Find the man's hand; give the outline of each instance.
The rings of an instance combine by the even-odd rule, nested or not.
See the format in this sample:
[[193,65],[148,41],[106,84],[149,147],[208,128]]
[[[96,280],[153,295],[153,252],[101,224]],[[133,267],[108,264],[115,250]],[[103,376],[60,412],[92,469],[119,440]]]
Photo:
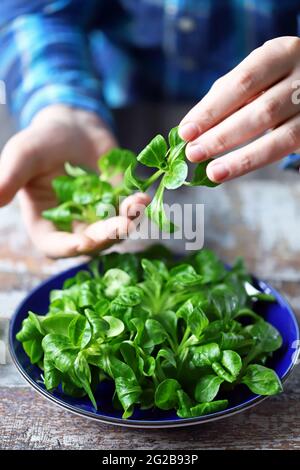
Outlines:
[[71,233],[57,231],[51,222],[43,219],[41,215],[42,211],[55,206],[57,202],[51,186],[52,179],[64,172],[64,164],[67,160],[74,165],[82,165],[96,169],[98,157],[116,145],[115,139],[98,117],[92,113],[81,110],[75,110],[63,105],[54,105],[46,108],[36,115],[30,126],[12,137],[4,147],[0,161],[0,206],[7,204],[19,192],[22,213],[29,235],[37,247],[50,257],[66,257],[89,253],[106,248],[127,234],[132,224],[130,215],[140,211],[141,207],[149,203],[148,196],[140,193],[126,198],[121,205],[118,216],[86,226],[80,226]]
[[[216,182],[222,182],[242,175],[276,161],[300,147],[300,116],[299,91],[294,89],[300,85],[300,39],[295,37],[280,37],[267,42],[261,47],[255,50],[242,62],[226,75],[216,81],[208,93],[184,118],[180,124],[180,137],[189,142],[186,149],[187,158],[193,162],[200,162],[224,153],[230,152],[210,163],[207,168],[207,177]],[[292,99],[295,93],[298,100]]]

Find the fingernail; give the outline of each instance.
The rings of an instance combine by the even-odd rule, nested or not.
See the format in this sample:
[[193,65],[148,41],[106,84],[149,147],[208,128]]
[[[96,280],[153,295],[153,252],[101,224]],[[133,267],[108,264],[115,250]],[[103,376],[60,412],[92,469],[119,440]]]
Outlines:
[[208,178],[216,182],[219,182],[224,180],[228,177],[230,173],[228,168],[226,164],[219,162],[217,162],[212,164],[207,167],[207,174]]
[[184,140],[191,140],[198,136],[199,134],[199,129],[197,124],[193,122],[188,122],[179,126],[179,136]]
[[205,159],[206,154],[202,146],[198,144],[197,145],[189,144],[186,149],[186,155],[189,160],[193,162],[196,162]]

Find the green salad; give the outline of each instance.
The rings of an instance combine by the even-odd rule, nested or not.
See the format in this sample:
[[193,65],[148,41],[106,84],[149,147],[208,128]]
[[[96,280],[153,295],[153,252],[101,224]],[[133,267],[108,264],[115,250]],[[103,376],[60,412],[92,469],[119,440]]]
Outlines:
[[[59,206],[43,211],[43,217],[53,222],[59,230],[71,231],[73,221],[90,223],[109,218],[118,212],[120,197],[125,197],[136,191],[144,192],[158,182],[158,187],[151,203],[146,209],[146,215],[158,225],[164,232],[174,232],[176,228],[172,222],[168,220],[164,208],[164,190],[174,190],[183,185],[188,186],[204,186],[213,187],[217,185],[208,179],[206,172],[206,168],[210,160],[194,165],[194,175],[188,182],[188,168],[185,157],[185,148],[186,144],[179,136],[176,127],[169,132],[168,143],[162,135],[158,135],[142,150],[138,156],[129,150],[117,148],[113,149],[99,159],[98,163],[100,174],[80,167],[75,167],[68,163],[65,165],[66,175],[61,175],[54,179],[52,184]],[[137,175],[142,166],[150,167],[153,171],[147,179],[140,179]],[[121,177],[121,183],[114,185],[113,183],[117,176]]]
[[61,290],[54,290],[50,293],[49,310],[45,316],[35,312],[29,312],[17,337],[31,361],[42,369],[46,390],[52,390],[60,386],[65,394],[78,397],[88,396],[95,409],[101,408],[101,394],[95,392],[101,381],[112,381],[114,385],[112,403],[115,408],[123,411],[123,418],[129,418],[137,407],[149,409],[175,410],[180,418],[195,417],[226,409],[231,391],[236,387],[247,387],[255,394],[272,395],[283,391],[280,380],[274,371],[267,367],[268,360],[282,344],[280,333],[256,313],[255,303],[275,300],[271,296],[257,292],[249,295],[247,285],[251,280],[239,258],[229,271],[213,252],[205,249],[176,261],[160,246],[139,254],[109,254],[93,260],[87,269],[66,280]]

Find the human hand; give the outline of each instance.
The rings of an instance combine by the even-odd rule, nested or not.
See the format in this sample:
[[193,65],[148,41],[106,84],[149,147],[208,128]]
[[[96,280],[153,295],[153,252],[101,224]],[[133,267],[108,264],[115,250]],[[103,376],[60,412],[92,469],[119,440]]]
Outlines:
[[[207,175],[213,182],[222,182],[242,175],[276,161],[300,148],[300,118],[299,91],[294,89],[300,85],[300,39],[296,37],[280,37],[267,42],[254,51],[234,69],[216,81],[205,97],[194,107],[187,114],[180,123],[179,133],[182,138],[189,142],[186,148],[187,158],[193,162],[200,162],[224,153],[230,152],[209,163],[207,167]],[[235,149],[241,145],[245,147]]]
[[130,229],[134,228],[132,220],[134,216],[141,208],[149,203],[149,199],[147,195],[139,193],[126,198],[121,204],[118,215],[107,220],[99,221],[90,225],[77,225],[72,233],[58,231],[52,223],[42,218],[41,214],[45,210],[56,205],[57,202],[51,185],[53,178],[64,173],[64,163],[68,161],[74,165],[83,165],[96,170],[98,157],[117,145],[113,136],[107,128],[95,114],[83,110],[73,109],[63,105],[53,105],[44,109],[36,115],[30,126],[18,133],[9,140],[3,149],[0,161],[0,206],[7,204],[19,192],[22,215],[29,235],[37,247],[49,257],[65,257],[91,253],[108,247],[126,235]]

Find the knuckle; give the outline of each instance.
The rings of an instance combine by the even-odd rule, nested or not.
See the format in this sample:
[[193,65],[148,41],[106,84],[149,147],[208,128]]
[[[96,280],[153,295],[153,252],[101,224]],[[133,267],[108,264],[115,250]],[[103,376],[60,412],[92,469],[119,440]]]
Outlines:
[[268,43],[273,41],[270,40],[256,48],[252,50],[248,56],[249,57],[253,58],[258,59],[262,52],[265,47],[265,46],[269,48]]
[[26,128],[26,130],[20,132],[13,136],[6,144],[4,149],[5,153],[13,155],[16,158],[24,158],[29,159],[33,158],[36,154],[36,148],[35,139],[30,136]]
[[224,82],[224,77],[220,77],[216,80],[215,81],[211,87],[211,90],[213,90],[220,87]]
[[252,159],[250,155],[249,154],[245,154],[240,158],[239,165],[239,169],[241,174],[248,173],[252,168]]
[[273,47],[274,43],[274,39],[270,39],[270,40],[265,41],[262,46],[262,47],[266,49],[272,47]]
[[278,59],[278,57],[283,55],[288,56],[294,57],[296,53],[296,55],[300,55],[300,38],[295,36],[281,36],[283,37],[278,37],[267,41],[261,46],[262,50],[265,54],[271,54]]
[[210,127],[214,124],[215,120],[215,114],[213,110],[211,108],[207,107],[204,111],[202,116],[201,117],[201,127],[206,128],[206,129]]
[[296,53],[300,54],[300,39],[297,37],[284,37],[286,38],[281,38],[283,39],[282,43],[287,53],[292,55]]
[[255,84],[255,75],[253,71],[245,68],[241,71],[237,80],[237,88],[244,94],[248,94],[254,88]]
[[223,134],[220,133],[216,135],[214,139],[213,146],[214,153],[221,153],[225,151],[227,147],[228,144],[227,137]]
[[292,124],[287,130],[286,133],[286,137],[288,144],[291,148],[299,146],[300,140],[300,132],[299,125]]
[[262,116],[263,125],[264,124],[268,124],[273,123],[278,115],[278,114],[280,107],[280,101],[274,98],[268,98],[264,103],[262,107],[260,115]]

